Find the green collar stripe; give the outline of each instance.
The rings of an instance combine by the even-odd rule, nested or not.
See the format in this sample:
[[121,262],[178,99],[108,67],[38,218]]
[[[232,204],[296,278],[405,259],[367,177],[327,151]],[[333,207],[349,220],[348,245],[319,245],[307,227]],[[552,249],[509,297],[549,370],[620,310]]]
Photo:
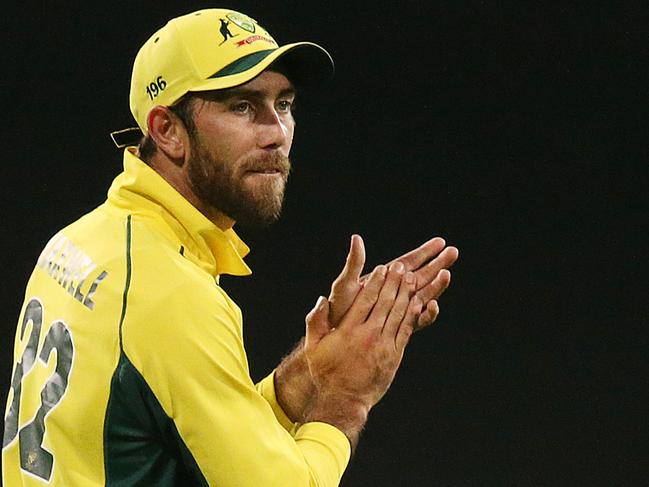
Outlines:
[[231,63],[210,77],[211,78],[217,78],[237,74],[245,71],[256,65],[264,59],[271,53],[277,49],[269,49],[256,52],[245,56]]

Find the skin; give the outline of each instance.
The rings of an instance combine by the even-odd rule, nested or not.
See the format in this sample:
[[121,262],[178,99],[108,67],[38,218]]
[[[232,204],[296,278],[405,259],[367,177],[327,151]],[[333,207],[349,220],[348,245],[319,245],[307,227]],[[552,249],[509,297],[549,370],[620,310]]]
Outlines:
[[[418,317],[417,329],[431,325],[436,319],[439,313],[439,308],[437,300],[449,286],[451,277],[449,269],[459,257],[459,250],[454,247],[447,247],[443,238],[435,237],[413,250],[388,263],[402,262],[407,270],[414,272],[416,294],[426,306]],[[332,304],[330,321],[337,324],[351,305],[352,299],[361,288],[366,276],[361,277],[365,262],[365,248],[362,238],[358,235],[353,235],[351,241],[350,248],[344,268],[332,285],[329,300]]]
[[[365,261],[365,251],[362,239],[355,234],[352,239],[345,267],[333,284],[329,298],[321,297],[306,319],[306,337],[278,367],[275,376],[277,399],[292,420],[299,421],[319,421],[331,424],[345,433],[354,448],[370,410],[383,396],[389,387],[401,362],[405,348],[414,330],[431,324],[440,312],[436,301],[450,283],[449,268],[457,258],[457,249],[445,246],[443,239],[435,238],[386,265],[377,266],[369,275],[361,276]],[[282,73],[266,71],[249,82],[235,89],[201,94],[192,107],[196,130],[193,135],[167,106],[155,106],[148,115],[148,131],[158,147],[149,162],[176,190],[221,229],[231,228],[235,222],[231,212],[214,203],[223,179],[241,195],[252,209],[276,219],[289,169],[277,161],[288,161],[295,125],[291,109],[296,94],[290,82]]]
[[[388,266],[401,262],[404,266],[405,271],[413,274],[415,282],[414,287],[416,295],[422,304],[416,323],[413,327],[414,331],[433,325],[439,313],[438,300],[450,284],[451,275],[449,269],[459,257],[459,250],[454,247],[447,247],[443,238],[436,237],[424,243],[417,248],[391,261]],[[278,401],[289,417],[295,421],[304,421],[308,409],[309,399],[315,392],[315,386],[309,372],[308,365],[304,352],[304,341],[300,341],[289,355],[280,363],[275,373],[275,382]],[[353,235],[344,268],[332,285],[327,304],[327,315],[318,314],[315,318],[323,322],[323,326],[336,327],[367,280],[367,276],[361,276],[365,263],[365,250],[362,238],[357,235]]]
[[224,230],[233,227],[235,219],[209,203],[209,199],[202,197],[192,181],[190,160],[200,158],[202,152],[217,156],[219,161],[227,167],[241,188],[261,200],[269,194],[283,194],[287,174],[286,170],[274,169],[262,172],[245,172],[251,161],[264,161],[276,154],[287,159],[292,143],[295,124],[291,109],[295,95],[291,84],[283,75],[273,72],[265,72],[225,98],[207,93],[195,102],[193,112],[197,135],[200,145],[192,144],[190,135],[182,123],[168,107],[156,106],[150,112],[148,117],[149,133],[159,147],[149,163],[158,172],[193,205],[219,227]]
[[315,401],[306,406],[305,421],[324,421],[335,425],[345,432],[354,448],[370,410],[383,396],[392,382],[402,359],[406,345],[413,331],[417,315],[421,312],[421,301],[414,295],[414,274],[405,272],[404,265],[398,262],[389,266],[379,266],[369,275],[363,288],[355,298],[350,308],[336,328],[332,330],[327,319],[329,309],[327,300],[321,297],[313,310],[307,317],[307,328],[304,349],[304,353],[313,384]]

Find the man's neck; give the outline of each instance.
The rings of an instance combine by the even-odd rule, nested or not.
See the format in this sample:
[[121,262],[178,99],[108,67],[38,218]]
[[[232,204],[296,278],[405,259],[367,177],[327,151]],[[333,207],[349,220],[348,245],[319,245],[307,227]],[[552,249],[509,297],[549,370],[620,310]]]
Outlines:
[[204,203],[198,195],[194,191],[190,183],[186,172],[184,166],[180,166],[162,156],[157,157],[154,155],[149,163],[150,167],[160,174],[170,185],[214,224],[222,230],[225,231],[233,227],[235,221],[231,218],[219,210]]

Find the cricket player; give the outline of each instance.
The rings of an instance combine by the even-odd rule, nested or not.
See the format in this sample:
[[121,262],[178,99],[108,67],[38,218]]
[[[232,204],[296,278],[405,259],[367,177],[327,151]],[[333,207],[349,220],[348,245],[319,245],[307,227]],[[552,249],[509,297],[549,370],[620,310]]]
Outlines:
[[194,486],[244,487],[337,486],[370,412],[390,386],[413,330],[434,322],[438,312],[437,300],[451,281],[448,269],[458,257],[458,251],[438,237],[361,277],[365,259],[363,240],[353,235],[348,258],[327,299],[322,296],[306,318],[306,336],[269,376],[256,384],[251,380],[243,343],[242,312],[219,284],[221,274],[244,276],[252,273],[243,259],[249,250],[232,228],[237,221],[266,226],[280,216],[294,128],[292,108],[299,87],[321,83],[332,75],[332,59],[324,49],[307,41],[281,46],[252,18],[228,9],[206,9],[175,18],[153,34],[140,50],[133,65],[130,106],[142,139],[124,149],[124,169],[110,186],[106,202],[53,236],[41,253],[29,280],[15,338],[15,360],[6,408],[2,452],[3,486]]

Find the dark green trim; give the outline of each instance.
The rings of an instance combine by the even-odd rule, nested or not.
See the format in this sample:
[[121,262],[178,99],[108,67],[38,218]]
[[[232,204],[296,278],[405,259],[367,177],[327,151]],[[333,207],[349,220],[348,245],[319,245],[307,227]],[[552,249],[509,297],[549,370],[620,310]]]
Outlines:
[[130,487],[135,485],[162,487],[207,487],[208,483],[191,453],[180,436],[174,422],[165,412],[144,378],[123,352],[111,382],[110,400],[105,422],[104,454],[106,482],[104,487]]
[[[131,274],[131,215],[128,215],[126,223],[126,275],[125,284],[123,292],[121,314],[118,326],[118,338],[120,350],[120,357],[123,353],[122,334],[122,326],[125,318],[127,303],[128,292],[130,288]],[[104,465],[104,472],[108,472],[108,457],[106,453],[108,449],[108,428],[109,424],[108,417],[113,405],[114,399],[112,392],[114,388],[113,386],[119,369],[119,362],[111,381],[111,388],[107,404],[107,408],[104,420],[103,437]]]
[[105,487],[131,487],[137,485],[163,487],[207,487],[208,483],[191,453],[180,436],[173,420],[167,415],[145,379],[125,354],[122,339],[122,329],[126,314],[132,271],[131,247],[132,237],[131,214],[127,217],[126,234],[126,275],[119,326],[120,358],[111,380],[109,397],[104,421],[103,442]]
[[132,264],[131,261],[131,237],[132,233],[131,226],[131,215],[128,215],[127,219],[126,234],[126,278],[122,301],[122,307],[119,325],[119,339],[120,351],[123,352],[122,337],[122,329],[127,307],[128,292],[130,288]]
[[218,78],[240,73],[245,71],[256,65],[264,59],[277,49],[268,49],[249,54],[231,63],[210,77],[211,78]]

